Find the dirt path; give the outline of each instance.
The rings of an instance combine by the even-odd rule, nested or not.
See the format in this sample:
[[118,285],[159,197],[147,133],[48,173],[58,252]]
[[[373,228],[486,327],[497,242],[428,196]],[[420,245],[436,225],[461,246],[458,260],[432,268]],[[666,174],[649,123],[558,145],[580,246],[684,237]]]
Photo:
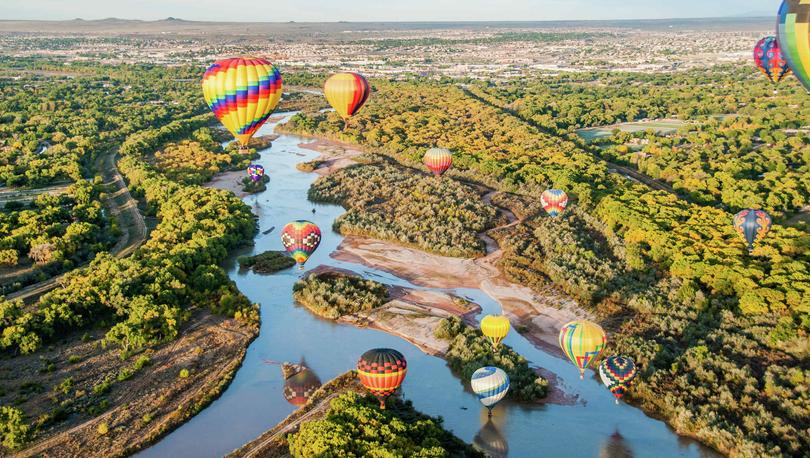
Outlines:
[[8,202],[16,201],[28,203],[36,199],[39,195],[44,194],[57,195],[66,193],[71,184],[66,182],[40,188],[25,189],[15,188],[0,188],[0,205],[4,205]]
[[[107,153],[99,156],[96,160],[95,164],[97,172],[100,173],[108,190],[104,205],[111,216],[115,217],[122,232],[120,238],[110,251],[116,258],[122,258],[131,255],[146,239],[148,234],[144,218],[138,208],[138,202],[131,195],[123,178],[117,168],[117,147]],[[20,299],[27,301],[35,298],[59,286],[65,274],[61,274],[39,283],[33,284],[8,295],[7,300]]]

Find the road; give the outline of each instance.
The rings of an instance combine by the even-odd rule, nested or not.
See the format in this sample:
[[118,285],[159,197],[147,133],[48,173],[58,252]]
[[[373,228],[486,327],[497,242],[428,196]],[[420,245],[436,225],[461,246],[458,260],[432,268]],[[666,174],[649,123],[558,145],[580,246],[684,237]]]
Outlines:
[[[116,160],[117,154],[117,148],[113,148],[108,152],[99,156],[95,162],[96,170],[100,172],[108,191],[104,204],[110,215],[115,217],[122,232],[121,236],[115,245],[110,251],[116,258],[123,258],[133,253],[147,238],[147,230],[143,215],[139,211],[137,201],[131,195],[123,178],[117,168]],[[65,274],[61,274],[42,282],[30,285],[5,297],[10,300],[19,299],[26,301],[37,297],[59,286]]]
[[71,183],[60,183],[51,186],[39,188],[26,189],[16,188],[4,188],[0,189],[0,205],[4,205],[8,202],[17,201],[27,203],[34,201],[39,195],[44,194],[57,195],[66,193]]

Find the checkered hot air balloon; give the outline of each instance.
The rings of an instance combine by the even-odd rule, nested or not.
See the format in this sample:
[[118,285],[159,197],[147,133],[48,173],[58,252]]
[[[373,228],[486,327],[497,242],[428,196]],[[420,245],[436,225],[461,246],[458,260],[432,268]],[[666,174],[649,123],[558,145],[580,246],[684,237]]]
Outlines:
[[387,348],[379,348],[367,351],[360,358],[357,364],[357,371],[361,384],[379,400],[381,409],[385,409],[385,400],[399,389],[407,373],[407,363],[405,357],[398,351]]
[[492,344],[493,348],[497,348],[505,337],[506,337],[510,329],[510,322],[505,316],[499,315],[487,315],[480,321],[480,327],[482,332],[489,340]]
[[441,148],[432,148],[427,150],[423,158],[423,162],[428,169],[436,176],[440,176],[450,168],[452,164],[452,154],[449,150]]
[[586,320],[577,320],[565,324],[561,329],[559,335],[559,343],[560,347],[567,357],[576,365],[580,372],[580,378],[583,379],[585,370],[597,359],[604,349],[606,345],[606,335],[603,329],[598,325]]
[[492,416],[491,410],[493,406],[505,397],[508,392],[510,381],[508,375],[500,368],[489,366],[477,369],[473,374],[471,378],[471,386],[473,391],[477,396],[480,402],[489,410],[488,415]]
[[753,251],[755,243],[759,242],[766,236],[770,229],[772,224],[772,220],[768,214],[761,210],[749,209],[745,209],[736,214],[733,220],[733,226],[740,236],[747,242],[749,253]]
[[298,220],[287,224],[283,229],[281,233],[281,240],[284,247],[287,251],[299,265],[299,269],[303,270],[304,264],[310,256],[319,246],[321,239],[321,232],[317,225],[311,222],[304,220]]
[[247,172],[252,181],[257,182],[261,180],[265,173],[264,167],[258,164],[250,164],[247,169]]
[[777,39],[783,55],[793,73],[809,93],[810,91],[810,0],[784,0],[778,12],[777,31]]
[[324,94],[328,102],[343,119],[345,122],[359,110],[367,100],[371,92],[369,83],[363,76],[357,73],[349,72],[344,72],[331,75],[324,84]]
[[635,363],[631,358],[622,356],[611,356],[604,359],[599,366],[599,373],[603,383],[611,392],[615,396],[617,404],[630,387],[638,372]]
[[217,61],[209,66],[202,79],[202,87],[205,100],[211,110],[220,121],[234,136],[244,149],[253,135],[268,119],[281,98],[282,90],[282,78],[277,68],[270,62],[262,58],[248,57],[236,57]]
[[568,202],[568,196],[564,191],[557,189],[550,189],[543,192],[540,199],[543,209],[552,217],[558,217],[565,209]]
[[754,49],[754,62],[758,69],[773,83],[777,83],[790,72],[790,68],[784,58],[776,37],[770,36],[762,39],[757,43]]

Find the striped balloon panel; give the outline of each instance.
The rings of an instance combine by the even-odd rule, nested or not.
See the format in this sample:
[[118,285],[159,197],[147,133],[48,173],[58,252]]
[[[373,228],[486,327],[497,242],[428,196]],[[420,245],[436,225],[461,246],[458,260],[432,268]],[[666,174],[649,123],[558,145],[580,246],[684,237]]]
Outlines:
[[305,369],[286,379],[284,383],[283,395],[290,404],[297,406],[301,406],[305,404],[312,395],[321,385],[321,381],[314,372],[309,369]]
[[401,385],[407,373],[407,363],[403,355],[398,351],[391,349],[374,349],[366,352],[362,355],[357,364],[358,377],[364,387],[377,397],[382,398],[389,396],[395,392]]
[[436,176],[439,176],[449,169],[452,164],[452,155],[450,151],[446,149],[436,148],[430,148],[425,154],[423,158],[423,162],[428,169]]
[[564,191],[557,189],[551,189],[544,191],[541,195],[541,204],[543,208],[550,216],[555,217],[559,216],[567,206],[568,200],[568,196]]
[[584,320],[569,322],[563,326],[559,334],[559,343],[560,347],[568,358],[579,368],[582,374],[585,370],[599,356],[604,349],[606,344],[606,336],[602,328],[597,324]]
[[777,41],[776,37],[770,36],[762,39],[756,44],[754,51],[754,59],[756,67],[771,81],[775,83],[780,81],[786,75],[791,71],[782,53]]
[[243,146],[247,144],[252,135],[266,122],[280,100],[282,93],[282,78],[277,68],[267,60],[258,58],[237,57],[218,61],[208,67],[203,77],[202,84],[204,97],[209,107],[215,115]]
[[806,90],[810,92],[810,0],[785,0],[779,8],[777,30],[777,39],[783,55],[793,73],[800,81]]
[[311,222],[303,220],[299,220],[287,224],[283,229],[281,235],[281,240],[284,247],[298,264],[303,265],[320,244],[321,238],[321,232],[317,225]]
[[749,209],[745,209],[735,215],[733,222],[734,228],[738,233],[748,244],[748,251],[754,250],[754,244],[759,242],[766,236],[770,229],[772,224],[770,216],[765,212],[761,210]]
[[337,113],[341,115],[344,119],[353,116],[363,105],[368,99],[370,92],[370,87],[367,81],[361,74],[346,72],[333,75],[327,79],[324,85],[324,94],[327,100]]
[[509,377],[502,369],[494,367],[488,366],[480,368],[473,373],[471,380],[471,384],[473,391],[484,406],[491,407],[505,397],[508,391],[510,384]]
[[510,322],[505,316],[487,315],[481,321],[480,325],[482,333],[492,342],[493,346],[497,347],[507,335],[510,329]]
[[629,357],[617,356],[612,356],[604,359],[600,364],[599,369],[600,377],[603,383],[614,395],[618,399],[622,398],[636,377],[638,372],[633,360]]

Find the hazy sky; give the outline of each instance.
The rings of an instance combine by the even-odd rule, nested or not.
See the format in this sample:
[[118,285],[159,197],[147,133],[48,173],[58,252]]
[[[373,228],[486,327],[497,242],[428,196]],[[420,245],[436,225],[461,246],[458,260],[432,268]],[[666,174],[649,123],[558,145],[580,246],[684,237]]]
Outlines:
[[776,14],[780,0],[147,0],[0,0],[0,19],[96,19],[110,17],[155,20],[170,16],[192,20],[252,21],[412,21],[473,20],[547,20],[572,19],[666,18],[736,16],[755,14]]

